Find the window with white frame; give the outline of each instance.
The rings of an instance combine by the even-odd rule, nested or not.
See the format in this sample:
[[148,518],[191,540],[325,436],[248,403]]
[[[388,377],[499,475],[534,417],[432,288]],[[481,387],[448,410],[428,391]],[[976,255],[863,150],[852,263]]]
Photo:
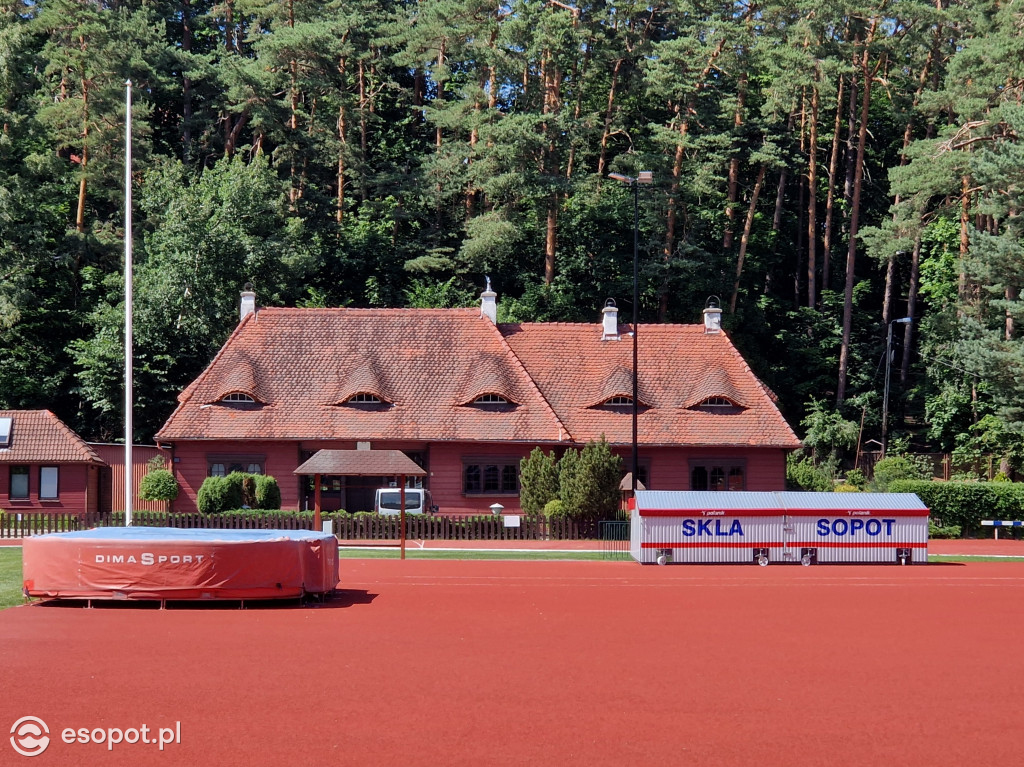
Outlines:
[[479,396],[473,400],[473,404],[482,405],[505,405],[510,404],[508,399],[496,393],[487,393]]
[[11,465],[9,473],[9,498],[13,500],[27,500],[29,497],[29,478],[30,472],[28,466],[20,465]]
[[42,466],[40,471],[39,498],[45,500],[56,500],[59,496],[59,467],[53,466]]
[[228,403],[239,403],[254,404],[255,402],[254,398],[247,394],[240,392],[233,392],[224,396],[221,401]]

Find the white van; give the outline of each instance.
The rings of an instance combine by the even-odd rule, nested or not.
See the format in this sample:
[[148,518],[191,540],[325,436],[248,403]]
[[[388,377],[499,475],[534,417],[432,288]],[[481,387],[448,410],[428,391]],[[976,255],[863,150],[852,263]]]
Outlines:
[[[383,515],[396,515],[400,513],[401,503],[400,488],[394,487],[376,489],[374,509],[377,513]],[[405,488],[405,510],[407,514],[421,514],[436,511],[431,504],[431,496],[430,491],[422,488]]]

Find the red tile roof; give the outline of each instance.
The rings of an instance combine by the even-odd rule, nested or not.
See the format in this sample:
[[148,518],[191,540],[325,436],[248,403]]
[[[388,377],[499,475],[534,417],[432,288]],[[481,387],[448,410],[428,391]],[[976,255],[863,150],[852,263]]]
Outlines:
[[12,418],[12,424],[9,447],[0,449],[0,463],[89,463],[105,465],[93,449],[49,410],[0,410],[0,418]]
[[[638,342],[640,411],[638,419],[639,442],[645,444],[799,448],[801,444],[768,395],[767,389],[755,376],[725,333],[705,334],[703,325],[650,324],[639,327]],[[600,324],[555,323],[526,323],[499,326],[511,347],[577,441],[599,438],[602,433],[613,443],[631,442],[631,407],[594,406],[607,400],[613,388],[622,388],[623,376],[619,372],[610,388],[612,371],[629,371],[629,389],[619,394],[631,397],[632,341],[629,327],[620,326],[620,340],[603,341]],[[738,412],[709,412],[694,408],[710,396],[723,396],[744,407]]]
[[[620,340],[601,341],[601,324],[530,323],[495,326],[475,309],[437,310],[391,309],[267,309],[245,318],[203,374],[179,396],[179,406],[157,436],[160,440],[199,439],[449,440],[467,441],[584,442],[604,435],[611,443],[631,442],[631,407],[603,405],[611,396],[632,396],[632,342],[625,326]],[[800,443],[726,334],[704,334],[702,325],[642,325],[639,336],[640,441],[645,444],[797,448]],[[734,410],[710,412],[697,408],[707,397],[726,397],[741,407]],[[221,404],[222,397],[242,390],[264,405]],[[485,394],[500,394],[512,406],[472,406],[473,399]],[[373,393],[385,402],[381,405],[339,404],[360,393]]]
[[[406,310],[392,309],[295,309],[266,308],[244,319],[208,367],[179,397],[179,406],[157,436],[159,440],[200,439],[449,440],[556,442],[565,438],[565,429],[496,328],[475,309]],[[221,403],[222,397],[238,389],[242,379],[262,405]],[[485,392],[502,395],[517,406],[472,406],[471,401]],[[386,403],[381,405],[341,404],[357,393],[373,393]]]

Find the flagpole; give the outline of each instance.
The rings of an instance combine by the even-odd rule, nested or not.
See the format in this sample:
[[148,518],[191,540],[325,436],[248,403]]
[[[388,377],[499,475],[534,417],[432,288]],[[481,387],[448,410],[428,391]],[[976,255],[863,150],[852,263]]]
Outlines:
[[133,319],[132,198],[131,180],[132,158],[132,107],[131,80],[126,80],[125,163],[125,231],[124,235],[125,303],[125,463],[124,477],[125,487],[124,500],[125,510],[125,526],[133,525],[133,407]]

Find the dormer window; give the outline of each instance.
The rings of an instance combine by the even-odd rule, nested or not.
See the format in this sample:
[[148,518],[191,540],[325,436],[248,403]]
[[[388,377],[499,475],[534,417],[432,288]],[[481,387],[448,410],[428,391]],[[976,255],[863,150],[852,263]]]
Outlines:
[[481,405],[505,405],[510,404],[508,399],[498,394],[492,393],[487,393],[480,396],[473,400],[472,404]]
[[236,403],[255,404],[254,398],[247,394],[240,392],[233,392],[224,396],[221,401],[228,403]]
[[634,403],[632,397],[619,395],[621,396],[614,396],[605,401],[604,405],[615,406],[630,406]]
[[735,403],[724,397],[716,396],[714,397],[709,397],[699,404],[702,407],[717,408],[724,407],[735,407]]
[[382,404],[382,400],[374,394],[364,392],[362,393],[358,393],[349,398],[346,402],[353,404]]

